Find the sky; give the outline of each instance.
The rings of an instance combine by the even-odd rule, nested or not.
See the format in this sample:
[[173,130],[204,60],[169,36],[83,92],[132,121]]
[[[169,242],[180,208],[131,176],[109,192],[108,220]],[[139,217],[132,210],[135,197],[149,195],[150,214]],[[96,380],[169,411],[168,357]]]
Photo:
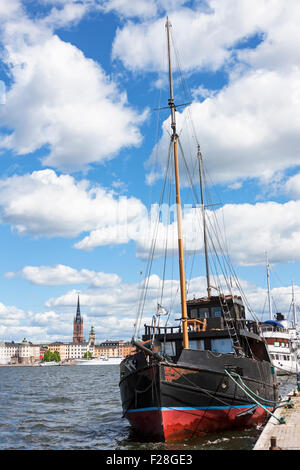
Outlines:
[[[98,341],[131,338],[138,308],[142,281],[149,287],[144,313],[149,322],[161,300],[176,320],[179,311],[176,225],[174,218],[159,220],[156,250],[150,274],[147,270],[148,253],[151,248],[151,234],[167,166],[170,130],[168,103],[169,92],[167,67],[165,22],[168,15],[172,28],[175,103],[185,105],[177,108],[177,127],[186,160],[196,187],[199,183],[196,168],[197,142],[201,149],[208,183],[206,195],[216,206],[206,204],[208,221],[218,218],[224,242],[238,279],[253,311],[260,320],[268,318],[266,280],[266,252],[270,263],[273,310],[289,314],[293,281],[297,301],[300,297],[300,56],[300,3],[293,0],[98,0],[0,0],[0,240],[1,244],[0,283],[0,340],[71,341],[73,320],[79,293],[86,339],[92,325]],[[181,159],[183,222],[188,292],[190,297],[205,295],[206,285],[201,222],[196,230],[194,219],[200,219],[196,200],[192,200],[183,158]],[[166,193],[174,194],[167,177]],[[195,262],[193,252],[199,255]]]

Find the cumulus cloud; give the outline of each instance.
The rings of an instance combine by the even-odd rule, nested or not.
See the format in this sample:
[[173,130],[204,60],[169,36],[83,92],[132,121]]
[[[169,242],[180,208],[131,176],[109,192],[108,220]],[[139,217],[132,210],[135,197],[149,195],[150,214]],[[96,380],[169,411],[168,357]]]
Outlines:
[[[118,198],[113,192],[106,191],[102,187],[89,184],[85,179],[78,182],[69,175],[58,175],[52,170],[44,170],[21,176],[15,176],[0,180],[0,211],[2,223],[10,224],[18,233],[35,236],[76,238],[85,232],[89,233],[73,245],[78,249],[89,250],[110,244],[117,245],[135,241],[137,256],[143,259],[148,257],[153,237],[156,233],[156,243],[155,256],[163,256],[167,241],[168,254],[173,256],[177,248],[177,231],[176,218],[172,220],[172,214],[176,217],[176,206],[167,208],[162,221],[158,219],[158,205],[153,205],[150,214],[143,203],[136,198],[123,196]],[[265,250],[274,255],[274,261],[293,261],[300,260],[300,228],[298,215],[300,208],[300,200],[283,203],[267,202],[252,204],[227,204],[213,212],[207,211],[208,223],[214,245],[218,247],[215,238],[215,216],[222,227],[225,220],[226,234],[232,259],[239,264],[262,264]],[[51,285],[56,282],[61,283],[88,283],[92,284],[110,282],[108,278],[99,273],[88,270],[78,270],[62,265],[51,267],[26,267],[20,273],[32,282]],[[183,208],[183,224],[185,248],[188,254],[203,252],[201,210],[188,205]],[[287,187],[296,187],[292,178]],[[111,282],[118,282],[117,278],[112,277]]]
[[[178,7],[172,14],[171,19],[176,35],[176,45],[179,52],[181,68],[189,73],[209,70],[213,72],[221,69],[227,76],[228,83],[219,90],[206,90],[201,83],[194,85],[192,105],[177,115],[179,132],[185,145],[184,134],[189,115],[193,118],[195,132],[203,150],[209,172],[217,183],[234,184],[250,178],[257,178],[266,183],[278,173],[299,164],[299,117],[300,87],[299,50],[293,46],[299,42],[299,29],[297,25],[300,18],[300,6],[298,0],[292,0],[287,9],[284,1],[257,0],[253,2],[229,0],[209,0],[205,8],[196,4]],[[121,60],[128,69],[135,71],[166,71],[167,61],[162,59],[165,49],[164,17],[146,21],[126,23],[116,34],[112,56]],[[167,120],[162,127],[162,137],[149,159],[149,165],[153,164],[157,156],[166,155],[169,143],[170,126]],[[145,178],[151,185],[162,174],[153,167]],[[196,100],[197,96],[203,97],[202,103]],[[166,162],[160,160],[161,167]]]
[[[6,95],[6,106],[1,108],[1,123],[10,131],[0,136],[0,145],[3,150],[11,150],[17,154],[29,154],[39,149],[44,148],[43,163],[65,171],[81,169],[94,162],[103,162],[113,158],[121,148],[140,145],[142,138],[139,127],[146,117],[147,112],[139,113],[129,105],[126,94],[104,71],[100,65],[91,59],[86,58],[82,52],[72,44],[63,41],[53,33],[50,24],[57,24],[57,20],[48,16],[46,20],[30,21],[23,10],[23,16],[19,13],[3,23],[1,38],[4,48],[3,59],[9,69],[12,79],[12,84]],[[77,16],[82,17],[83,11]]]
[[[100,291],[88,289],[80,293],[80,299],[86,322],[95,326],[97,331],[110,336],[122,336],[131,337],[136,319],[138,301],[142,285],[135,283],[129,284],[123,283],[114,291],[104,289]],[[242,297],[247,299],[246,308],[249,304],[251,309],[247,314],[248,319],[266,320],[270,317],[267,307],[267,288],[259,286],[243,279],[238,280],[243,292]],[[142,332],[144,323],[151,324],[151,320],[157,309],[157,303],[161,293],[163,283],[162,278],[153,273],[148,281],[148,291],[143,313],[140,333]],[[164,286],[163,305],[171,315],[171,323],[180,316],[180,305],[179,280],[165,279]],[[271,288],[271,295],[274,300],[279,311],[286,313],[290,310],[292,291],[291,285]],[[74,299],[76,299],[76,291],[72,290],[58,297],[50,298],[46,304],[47,308],[53,308],[59,311],[74,306]],[[189,299],[206,295],[206,279],[202,276],[191,278],[187,283]],[[219,277],[219,286],[223,292],[229,293],[228,284],[223,276]],[[241,292],[236,286],[233,280],[232,293],[241,296]],[[300,295],[300,286],[295,286],[296,297]]]
[[[263,181],[268,181],[278,172],[299,164],[300,106],[300,69],[295,68],[285,73],[274,71],[250,71],[242,76],[232,77],[230,83],[219,92],[201,102],[195,102],[181,113],[177,113],[178,129],[180,133],[183,148],[187,150],[186,157],[191,168],[195,166],[197,147],[191,148],[189,141],[193,135],[193,129],[191,125],[191,118],[202,149],[206,168],[215,183],[229,183],[250,178],[257,178]],[[151,169],[148,175],[148,181],[152,182],[162,175],[165,162],[161,156],[167,154],[170,139],[169,134],[170,125],[168,120],[163,123],[162,130],[163,134],[157,148],[153,150],[147,164]],[[160,173],[155,165],[158,154],[159,155]]]
[[184,4],[188,3],[188,0],[132,0],[129,2],[126,0],[103,0],[98,7],[105,12],[114,12],[118,15],[124,18],[137,18],[141,20],[144,20],[157,17],[158,15],[173,11],[179,8]]
[[16,175],[0,181],[0,203],[2,207],[1,216],[2,223],[9,223],[20,233],[38,236],[52,237],[56,236],[65,237],[75,237],[82,232],[108,226],[128,223],[143,216],[145,209],[142,203],[134,197],[127,198],[123,196],[118,199],[113,192],[107,191],[98,185],[92,185],[86,180],[77,181],[69,175],[58,175],[52,170],[48,169],[21,176]]
[[[216,70],[232,59],[235,47],[239,41],[248,40],[251,36],[262,33],[272,26],[272,18],[274,22],[284,9],[285,3],[277,1],[275,5],[269,0],[255,0],[251,2],[244,0],[237,2],[233,0],[210,0],[204,3],[193,4],[191,7],[178,4],[176,9],[172,13],[170,18],[175,31],[176,46],[180,45],[181,66],[187,70],[208,68],[212,70]],[[122,60],[125,66],[132,70],[165,70],[168,64],[162,60],[162,53],[166,39],[164,28],[165,18],[156,18],[142,23],[127,22],[123,28],[118,30],[113,47],[113,57]],[[292,9],[296,8],[296,2],[293,1]]]
[[[280,204],[274,201],[252,204],[227,204],[213,212],[207,210],[207,216],[210,251],[213,257],[215,252],[219,253],[226,252],[226,244],[233,262],[242,265],[250,265],[263,264],[265,259],[265,252],[268,251],[274,262],[292,262],[300,260],[300,225],[298,215],[300,208],[300,200]],[[136,224],[132,223],[127,232],[136,244],[137,256],[142,259],[147,259],[152,245],[152,237],[156,233],[154,257],[164,256],[166,248],[168,256],[174,256],[177,252],[177,221],[167,224],[149,224],[149,220],[140,219]],[[183,212],[183,219],[184,247],[187,256],[196,253],[203,254],[203,241],[201,217],[201,209],[192,209],[188,207]],[[76,243],[76,248],[91,249],[97,246],[106,244],[106,237],[107,231],[100,228]],[[110,227],[109,231],[113,233],[115,227]],[[219,232],[221,227],[224,232]]]
[[283,186],[283,190],[290,196],[294,198],[299,199],[300,197],[300,173],[297,173],[291,177],[285,182]]
[[25,318],[25,312],[21,309],[15,306],[7,306],[0,302],[0,311],[1,325],[8,325],[13,326],[19,321]]
[[93,287],[105,287],[109,286],[112,287],[118,285],[121,281],[120,277],[116,274],[97,272],[86,269],[77,270],[65,265],[60,264],[55,266],[25,266],[23,269],[16,273],[7,273],[7,277],[11,278],[17,275],[20,275],[33,284],[48,286],[56,286],[70,284],[87,284]]
[[[87,339],[91,325],[95,328],[98,342],[107,339],[131,339],[136,319],[138,301],[140,297],[142,284],[121,282],[113,289],[108,285],[92,288],[82,289],[80,295],[81,312],[84,319],[84,334]],[[6,306],[0,302],[0,339],[20,341],[25,337],[32,342],[55,341],[71,341],[73,320],[76,310],[77,292],[73,289],[60,296],[49,298],[45,305],[47,310],[39,312],[25,311],[14,306]],[[269,316],[267,309],[267,289],[240,278],[239,283],[257,320],[266,320]],[[161,277],[153,273],[148,280],[148,291],[141,324],[141,329],[137,332],[142,333],[144,323],[151,324],[151,319],[157,308],[157,302],[161,295],[163,282]],[[179,317],[180,307],[179,280],[164,279],[164,288],[163,305],[171,315],[171,321]],[[278,311],[286,312],[290,310],[292,286],[272,287],[271,294],[275,301]],[[202,276],[190,278],[187,283],[188,298],[203,296],[206,292],[206,279]],[[220,286],[224,292],[230,292],[223,276],[219,276]],[[300,287],[295,285],[296,300],[300,295]],[[235,295],[241,295],[233,282],[232,288]],[[253,320],[253,315],[248,312],[247,317]]]

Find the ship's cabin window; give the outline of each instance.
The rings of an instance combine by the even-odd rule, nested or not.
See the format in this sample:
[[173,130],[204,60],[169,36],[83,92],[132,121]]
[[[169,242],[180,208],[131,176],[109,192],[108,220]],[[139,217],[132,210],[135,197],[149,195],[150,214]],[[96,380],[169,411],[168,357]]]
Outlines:
[[208,318],[209,316],[209,309],[207,308],[199,308],[198,318],[202,319],[204,318]]
[[280,342],[279,341],[275,341],[274,344],[275,347],[280,347]]
[[200,319],[209,318],[209,308],[197,308],[195,307],[190,309],[190,315],[189,313],[190,318],[195,319]]
[[230,311],[234,318],[239,319],[245,319],[245,310],[244,306],[235,303],[230,307]]
[[222,308],[220,307],[213,307],[212,310],[212,317],[214,318],[223,316],[222,315]]
[[204,340],[191,340],[190,339],[189,344],[190,349],[197,350],[204,350]]
[[190,311],[190,318],[194,319],[198,318],[198,309],[196,308],[192,308]]
[[230,338],[220,338],[216,339],[212,339],[211,342],[211,351],[219,353],[229,353],[233,352],[233,348],[232,341]]
[[169,341],[165,343],[162,343],[162,348],[163,352],[169,356],[175,356],[176,354],[176,349],[175,342],[173,341]]

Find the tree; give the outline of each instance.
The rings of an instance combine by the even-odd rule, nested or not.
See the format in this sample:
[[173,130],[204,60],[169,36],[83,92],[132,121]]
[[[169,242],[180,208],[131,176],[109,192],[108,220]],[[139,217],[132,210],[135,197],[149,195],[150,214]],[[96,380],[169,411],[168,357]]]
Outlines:
[[50,350],[46,350],[44,354],[43,361],[46,362],[51,362],[53,360],[52,357],[52,352]]
[[87,359],[91,359],[92,357],[92,353],[89,351],[87,351],[83,356],[83,358]]
[[58,352],[56,349],[52,355],[53,359],[51,359],[57,362],[60,362],[61,360],[59,352]]
[[46,350],[44,354],[43,361],[46,362],[51,362],[53,361],[60,362],[61,359],[58,351],[54,351],[53,354],[50,350]]

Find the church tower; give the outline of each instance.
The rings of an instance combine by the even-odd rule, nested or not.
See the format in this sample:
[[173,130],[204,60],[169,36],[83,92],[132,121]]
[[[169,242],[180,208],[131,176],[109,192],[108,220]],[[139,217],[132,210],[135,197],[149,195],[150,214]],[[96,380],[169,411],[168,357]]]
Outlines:
[[74,319],[73,328],[73,342],[75,343],[79,343],[84,342],[83,331],[83,319],[81,315],[80,310],[79,296],[78,294],[77,308],[76,315]]
[[96,342],[96,334],[93,326],[92,325],[89,335],[89,343],[91,346],[95,346]]

